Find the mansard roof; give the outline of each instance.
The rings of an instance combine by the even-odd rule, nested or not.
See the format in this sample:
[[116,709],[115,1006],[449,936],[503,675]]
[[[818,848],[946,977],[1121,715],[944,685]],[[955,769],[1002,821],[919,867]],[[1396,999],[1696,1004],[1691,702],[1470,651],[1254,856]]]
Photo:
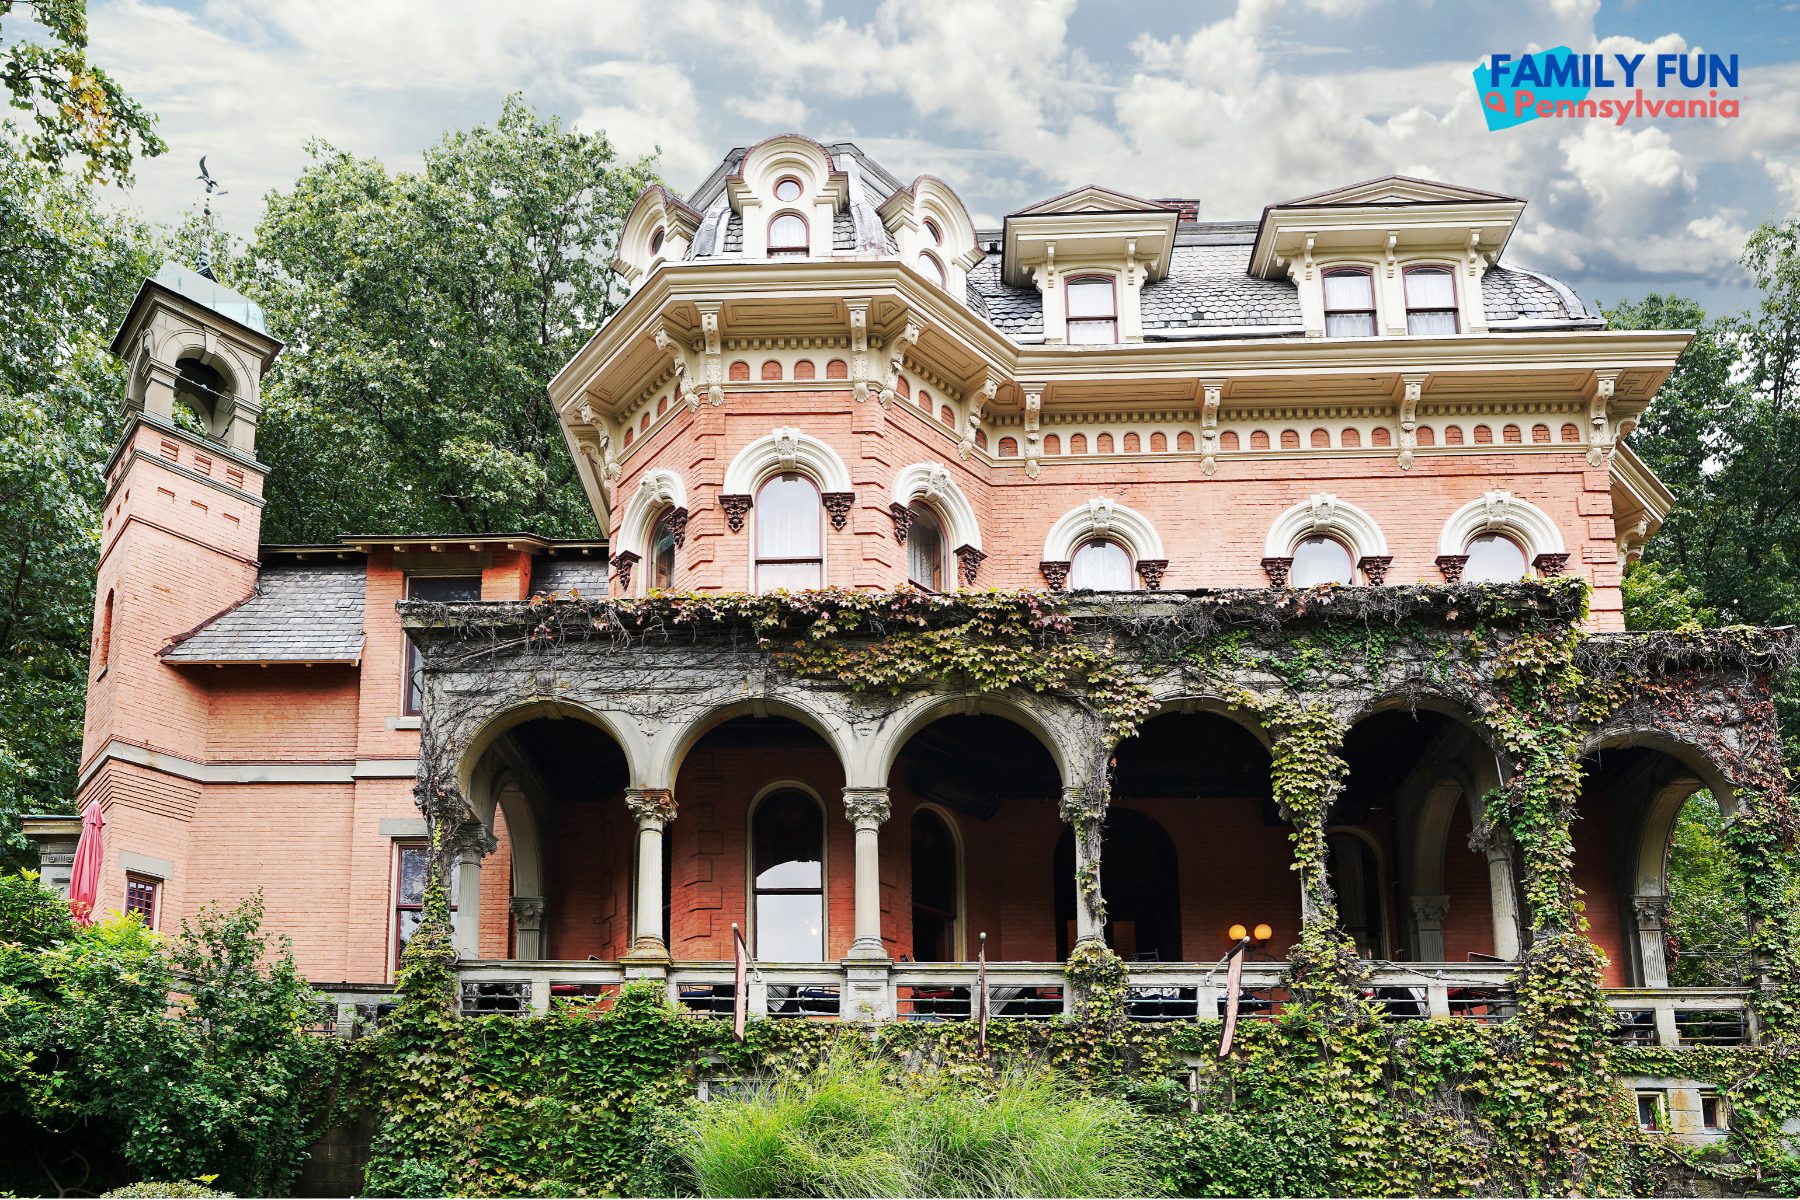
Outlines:
[[[1388,175],[1267,206],[1260,221],[1201,221],[1193,219],[1197,202],[1145,199],[1094,183],[1025,206],[1007,215],[1008,222],[1094,213],[1178,214],[1168,273],[1143,285],[1142,327],[1147,342],[1247,336],[1302,337],[1301,310],[1296,282],[1279,272],[1254,273],[1253,255],[1270,213],[1293,209],[1385,209],[1423,211],[1480,205],[1515,211],[1524,201],[1495,192],[1401,175]],[[820,143],[805,141],[830,161],[834,179],[842,175],[849,203],[833,215],[832,255],[893,255],[898,250],[880,215],[883,205],[908,187],[852,142]],[[1497,328],[1595,327],[1603,320],[1565,285],[1540,273],[1496,262],[1482,267],[1487,321]],[[987,256],[967,270],[966,305],[1017,344],[1038,344],[1044,340],[1043,300],[1035,287],[1005,277],[1005,229],[976,230],[976,244]],[[702,215],[688,260],[731,259],[744,256],[743,217],[731,206],[728,182],[739,173],[755,146],[734,148],[684,203]]]

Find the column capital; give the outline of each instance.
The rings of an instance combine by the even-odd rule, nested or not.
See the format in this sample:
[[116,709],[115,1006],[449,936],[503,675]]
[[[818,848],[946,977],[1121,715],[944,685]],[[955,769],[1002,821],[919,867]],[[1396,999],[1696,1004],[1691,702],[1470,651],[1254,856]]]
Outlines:
[[1633,905],[1639,930],[1643,932],[1659,932],[1663,930],[1669,918],[1670,910],[1670,899],[1664,895],[1641,895],[1633,898]]
[[1447,914],[1450,903],[1450,897],[1446,895],[1415,895],[1410,898],[1411,910],[1416,922],[1422,927],[1438,928]]
[[675,802],[670,789],[654,788],[626,788],[625,793],[625,802],[633,817],[640,823],[654,821],[659,826],[675,819],[677,811]]
[[510,911],[521,928],[536,928],[542,921],[545,909],[545,901],[544,897],[528,896],[515,896],[510,899]]
[[843,801],[847,817],[859,828],[866,826],[877,827],[886,822],[891,814],[889,789],[885,787],[844,787],[843,792]]
[[1107,805],[1107,799],[1104,789],[1094,790],[1082,785],[1064,786],[1060,799],[1059,814],[1065,823],[1075,825],[1084,820],[1100,820],[1104,818]]

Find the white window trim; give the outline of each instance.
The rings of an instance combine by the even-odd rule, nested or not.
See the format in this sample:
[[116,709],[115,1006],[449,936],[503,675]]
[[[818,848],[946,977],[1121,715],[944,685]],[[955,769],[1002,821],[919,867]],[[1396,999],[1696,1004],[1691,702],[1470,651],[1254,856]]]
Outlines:
[[1466,553],[1469,542],[1475,537],[1485,533],[1507,534],[1522,545],[1528,565],[1533,565],[1539,555],[1567,553],[1564,542],[1556,522],[1540,508],[1503,490],[1493,490],[1460,507],[1445,522],[1440,536],[1439,554],[1443,556],[1459,556]]
[[1366,557],[1382,557],[1388,555],[1387,544],[1379,526],[1371,515],[1361,508],[1330,493],[1317,493],[1284,511],[1271,526],[1265,540],[1264,558],[1291,558],[1298,543],[1309,536],[1329,536],[1345,543],[1351,554],[1354,566]]
[[1072,562],[1074,551],[1085,542],[1104,539],[1119,543],[1132,558],[1134,570],[1138,562],[1166,560],[1160,536],[1148,518],[1126,506],[1106,497],[1095,497],[1066,513],[1054,523],[1046,536],[1042,558],[1049,562]]
[[895,477],[890,493],[892,501],[907,508],[916,502],[923,502],[933,509],[944,523],[947,551],[951,553],[965,545],[982,550],[980,529],[973,507],[946,467],[935,462],[918,462],[902,468]]
[[826,493],[844,493],[854,491],[845,462],[828,444],[793,427],[780,427],[742,447],[728,467],[721,495],[750,495],[753,499],[744,533],[749,539],[746,560],[746,591],[757,593],[757,515],[754,499],[764,484],[775,475],[791,473],[807,477],[820,492],[821,551],[820,588],[829,587],[830,531],[822,499]]
[[757,954],[757,890],[755,864],[755,822],[758,809],[769,797],[782,792],[795,792],[808,796],[819,805],[821,817],[821,950],[828,962],[831,948],[831,902],[830,879],[831,835],[830,808],[816,789],[807,783],[794,779],[779,779],[759,788],[747,807],[744,826],[745,840],[745,926],[746,942],[753,956]]
[[[638,486],[623,511],[614,532],[612,553],[616,556],[626,552],[636,553],[641,564],[648,564],[650,557],[650,542],[657,524],[663,514],[673,509],[688,507],[687,495],[682,478],[673,470],[658,469],[647,472],[639,481]],[[640,594],[647,592],[650,572],[647,567],[641,574],[634,591]]]

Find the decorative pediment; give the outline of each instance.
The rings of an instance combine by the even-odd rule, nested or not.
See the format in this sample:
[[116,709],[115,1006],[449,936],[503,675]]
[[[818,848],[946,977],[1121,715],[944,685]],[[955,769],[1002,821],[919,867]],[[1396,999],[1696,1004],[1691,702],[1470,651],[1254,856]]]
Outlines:
[[1138,197],[1090,184],[1042,201],[1010,214],[1010,219],[1083,213],[1177,213],[1177,209],[1170,204]]
[[1427,252],[1465,263],[1471,277],[1498,260],[1523,211],[1524,200],[1489,191],[1393,174],[1276,204],[1264,209],[1251,257],[1250,274],[1265,278],[1309,278],[1315,262],[1350,256],[1393,265],[1396,256]]
[[1284,202],[1274,207],[1362,205],[1394,205],[1493,201],[1523,203],[1518,198],[1464,186],[1400,175],[1390,175]]
[[1079,269],[1085,266],[1109,267],[1132,273],[1141,282],[1153,282],[1167,276],[1180,212],[1178,206],[1089,185],[1020,210],[1006,217],[1002,278],[1014,286],[1051,285],[1061,269]]

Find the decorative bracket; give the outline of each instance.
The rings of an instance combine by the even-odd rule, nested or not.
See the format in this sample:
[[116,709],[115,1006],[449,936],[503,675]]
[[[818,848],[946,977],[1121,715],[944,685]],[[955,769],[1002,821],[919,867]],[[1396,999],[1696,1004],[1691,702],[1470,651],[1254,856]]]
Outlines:
[[1400,450],[1398,461],[1402,469],[1409,469],[1413,464],[1417,441],[1417,411],[1423,388],[1429,377],[1425,374],[1409,374],[1400,376],[1401,386],[1399,421],[1399,436]]
[[1482,255],[1479,249],[1481,241],[1481,230],[1471,228],[1466,249],[1466,268],[1468,276],[1473,279],[1479,275],[1482,261]]
[[915,515],[910,507],[896,501],[891,503],[888,509],[894,525],[896,543],[905,546]]
[[752,506],[753,496],[746,494],[722,494],[719,498],[720,504],[725,514],[728,528],[733,533],[739,532],[743,529],[748,512]]
[[1399,234],[1394,229],[1386,232],[1385,249],[1385,258],[1386,276],[1391,279],[1395,277],[1396,271],[1396,257],[1395,253]]
[[1461,582],[1463,571],[1467,563],[1469,555],[1439,555],[1435,561],[1447,584],[1456,584]]
[[1052,590],[1061,591],[1066,589],[1071,566],[1069,561],[1047,561],[1040,562],[1040,570],[1049,586]]
[[615,567],[621,595],[630,595],[631,581],[634,566],[641,560],[641,555],[631,551],[623,551],[613,557],[613,563]]
[[994,402],[1001,381],[998,375],[989,370],[985,376],[983,384],[977,395],[970,400],[966,420],[966,428],[958,446],[959,457],[966,459],[976,445],[976,435],[981,429],[987,406]]
[[1566,573],[1568,561],[1571,556],[1567,553],[1542,553],[1534,558],[1533,565],[1544,577],[1549,578],[1560,576]]
[[891,407],[895,399],[898,383],[906,352],[917,343],[922,331],[918,323],[909,315],[901,332],[888,347],[887,366],[879,396],[879,402],[885,408]]
[[1039,473],[1038,451],[1041,445],[1041,414],[1043,391],[1043,384],[1021,384],[1023,395],[1023,406],[1024,451],[1027,475],[1035,479]]
[[958,573],[961,586],[971,587],[976,583],[980,567],[987,556],[984,552],[970,545],[957,546],[953,552],[958,561]]
[[840,531],[845,528],[855,497],[855,492],[828,492],[822,494],[821,499],[827,511],[832,528]]
[[1268,576],[1271,588],[1285,588],[1288,584],[1288,578],[1293,562],[1292,557],[1266,557],[1261,560],[1261,565]]
[[[705,371],[705,387],[708,401],[716,407],[724,403],[725,370],[720,319],[723,302],[713,301],[696,301],[695,306],[699,312]],[[690,408],[698,408],[698,396],[690,396]]]
[[869,301],[865,299],[845,301],[849,316],[849,337],[851,358],[850,375],[854,399],[864,403],[869,397],[871,380],[869,365],[869,332],[868,327]]
[[673,545],[679,549],[684,545],[686,533],[690,515],[687,507],[677,507],[671,510],[668,519]]
[[1364,556],[1357,564],[1370,586],[1384,586],[1386,575],[1392,563],[1392,556]]
[[1160,591],[1164,575],[1170,562],[1166,560],[1139,560],[1137,564],[1138,573],[1149,591]]
[[1617,380],[1621,372],[1617,370],[1596,371],[1592,392],[1589,398],[1590,434],[1590,448],[1587,455],[1588,465],[1596,467],[1603,465],[1616,437],[1612,424],[1612,403],[1616,394]]
[[1217,465],[1216,459],[1219,435],[1217,426],[1223,386],[1222,382],[1202,382],[1202,395],[1201,424],[1204,474],[1211,475],[1215,473]]
[[1313,232],[1309,232],[1304,235],[1303,268],[1303,279],[1310,281],[1314,276],[1315,263],[1313,255],[1316,244],[1317,234]]

